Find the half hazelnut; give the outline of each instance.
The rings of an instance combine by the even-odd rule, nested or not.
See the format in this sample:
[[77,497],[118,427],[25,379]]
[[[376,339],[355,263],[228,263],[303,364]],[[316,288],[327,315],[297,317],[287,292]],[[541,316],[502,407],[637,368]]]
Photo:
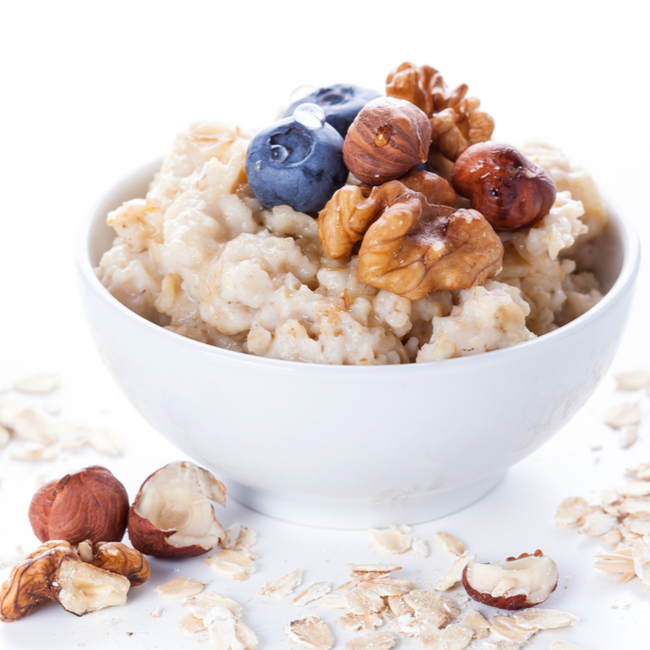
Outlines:
[[35,534],[42,543],[51,540],[64,540],[74,545],[86,540],[94,541],[116,542],[121,540],[126,529],[129,505],[127,492],[121,482],[106,468],[99,466],[90,466],[78,472],[50,482],[41,487],[33,496],[28,513],[30,522]]
[[128,522],[129,537],[133,547],[145,554],[160,557],[183,557],[200,555],[212,549],[225,537],[225,531],[214,515],[213,501],[225,506],[225,487],[209,472],[188,461],[179,461],[168,464],[150,475],[142,485],[129,511]]
[[514,231],[533,226],[541,220],[551,209],[556,199],[556,188],[551,178],[543,168],[525,157],[515,148],[505,144],[490,141],[475,144],[467,148],[458,158],[454,166],[451,179],[453,187],[460,195],[470,199],[472,208],[481,212],[495,230]]
[[503,609],[512,610],[528,608],[545,602],[556,588],[559,576],[556,562],[538,550],[533,554],[523,554],[516,558],[510,557],[505,562],[481,563],[474,561],[469,562],[463,572],[462,580],[466,591],[471,598],[486,605]]

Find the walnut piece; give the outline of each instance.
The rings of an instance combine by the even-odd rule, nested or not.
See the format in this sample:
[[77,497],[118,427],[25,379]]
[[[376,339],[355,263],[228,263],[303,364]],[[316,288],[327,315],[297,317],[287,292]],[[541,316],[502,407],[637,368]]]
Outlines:
[[17,620],[31,613],[36,606],[48,600],[58,602],[69,612],[80,615],[109,606],[124,604],[131,584],[126,577],[103,569],[84,562],[68,542],[56,540],[45,543],[12,569],[9,577],[3,584],[0,590],[0,620],[7,622]]
[[477,211],[430,204],[422,193],[411,191],[397,180],[378,186],[376,193],[376,208],[381,214],[368,229],[359,252],[358,279],[371,286],[389,291],[411,300],[418,300],[433,291],[466,289],[481,283],[500,272],[503,256],[503,246],[498,236],[481,214]]
[[468,86],[463,84],[454,89],[449,89],[438,71],[427,65],[419,67],[406,61],[388,75],[386,86],[387,95],[411,101],[431,118],[432,131],[431,152],[429,160],[445,177],[450,169],[445,163],[456,160],[461,153],[472,144],[489,140],[494,130],[494,120],[486,113],[480,110],[480,100],[474,97],[466,97]]
[[[381,186],[372,187],[365,184],[359,185],[346,185],[337,191],[319,214],[318,229],[321,244],[325,253],[333,259],[340,259],[350,255],[355,244],[361,241],[367,229],[380,214],[383,203],[389,196]],[[409,172],[400,178],[399,182],[407,189],[424,194],[430,204],[454,206],[458,197],[450,184],[440,176],[426,171],[419,170]]]

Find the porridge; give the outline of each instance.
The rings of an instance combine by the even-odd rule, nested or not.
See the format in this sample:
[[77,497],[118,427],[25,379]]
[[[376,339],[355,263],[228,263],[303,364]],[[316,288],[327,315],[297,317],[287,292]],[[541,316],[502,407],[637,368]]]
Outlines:
[[[494,123],[463,85],[450,91],[435,69],[404,64],[388,77],[387,96],[345,86],[359,103],[344,139],[331,125],[326,111],[336,106],[314,92],[277,124],[289,124],[288,130],[250,136],[233,126],[211,122],[198,122],[179,135],[144,197],[128,201],[108,215],[108,222],[118,234],[97,269],[99,279],[118,300],[139,315],[178,334],[221,348],[272,358],[326,364],[390,364],[433,361],[500,349],[544,335],[584,313],[602,297],[602,289],[588,266],[590,246],[607,222],[606,208],[593,181],[586,171],[574,168],[559,150],[539,142],[517,150],[491,142]],[[482,149],[517,157],[522,182],[541,185],[537,212],[526,221],[514,208],[492,220],[459,173],[461,165]],[[295,171],[292,155],[313,159],[312,151],[324,151],[326,183],[308,185],[324,173],[305,164],[298,181],[279,176],[293,198],[285,200],[264,174],[286,160]],[[269,165],[257,151],[262,138],[270,145]],[[367,131],[375,120],[379,125],[369,146]],[[527,185],[519,204],[533,205]],[[317,132],[315,144],[303,137]],[[425,158],[427,169],[415,171]]]

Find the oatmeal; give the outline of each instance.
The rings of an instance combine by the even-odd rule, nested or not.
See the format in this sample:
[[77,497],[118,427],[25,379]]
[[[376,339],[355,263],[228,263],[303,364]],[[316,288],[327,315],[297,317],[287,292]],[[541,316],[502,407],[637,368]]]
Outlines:
[[[577,263],[608,218],[594,181],[585,171],[573,168],[561,152],[539,142],[523,148],[523,153],[544,169],[558,190],[551,207],[529,227],[494,232],[476,209],[467,209],[468,200],[458,196],[457,206],[436,205],[435,219],[457,219],[461,231],[456,242],[440,238],[431,244],[431,232],[406,243],[416,224],[404,236],[406,244],[390,255],[410,255],[414,261],[398,268],[374,272],[386,227],[382,221],[397,192],[410,208],[419,188],[399,188],[374,202],[380,207],[351,239],[350,252],[337,260],[324,252],[315,212],[306,213],[285,204],[264,207],[250,186],[251,167],[246,168],[251,138],[234,126],[201,121],[179,135],[144,198],[132,199],[110,213],[107,221],[118,235],[97,269],[99,279],[118,300],[141,316],[176,333],[221,348],[278,359],[317,363],[367,365],[433,361],[505,348],[550,332],[585,312],[602,298],[602,290],[593,274]],[[351,175],[342,188],[362,187],[356,201],[369,200],[370,190]],[[449,94],[445,111],[454,106]],[[460,277],[463,285],[448,284]],[[355,228],[354,218],[346,227]]]

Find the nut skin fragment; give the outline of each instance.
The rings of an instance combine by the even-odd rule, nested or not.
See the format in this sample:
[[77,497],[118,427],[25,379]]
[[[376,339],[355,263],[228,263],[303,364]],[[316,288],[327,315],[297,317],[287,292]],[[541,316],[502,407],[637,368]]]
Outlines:
[[[346,185],[337,191],[319,214],[318,223],[319,236],[324,252],[333,259],[342,259],[351,254],[356,243],[362,240],[367,228],[379,217],[378,205],[381,205],[387,195],[381,186],[372,187],[366,184],[359,185]],[[423,194],[429,203],[434,204],[454,206],[458,197],[450,184],[441,177],[433,173],[420,170],[412,170],[398,180],[406,189]]]
[[97,567],[126,577],[133,586],[141,585],[150,578],[151,572],[149,563],[142,553],[119,542],[102,542],[94,544],[84,541],[77,549],[82,560]]
[[467,289],[497,275],[501,268],[504,249],[499,237],[480,213],[476,211],[429,204],[423,194],[408,190],[400,183],[396,181],[381,185],[382,200],[377,202],[377,209],[383,213],[368,229],[359,252],[358,279],[371,286],[389,291],[411,300],[418,300],[433,291]]
[[58,480],[51,481],[43,486],[33,495],[29,510],[29,519],[35,534],[42,541],[63,539],[74,545],[86,540],[94,542],[105,541],[120,541],[126,529],[129,506],[127,492],[122,484],[108,469],[98,466],[90,466],[74,474],[69,474]]
[[470,199],[472,208],[481,212],[491,225],[497,230],[514,231],[534,226],[550,211],[556,199],[556,188],[548,173],[540,166],[527,159],[515,148],[501,143],[489,142],[475,144],[466,149],[455,163],[452,174],[452,185],[459,194]]
[[363,182],[372,185],[377,185],[400,177],[413,168],[427,160],[431,138],[431,125],[426,114],[413,104],[404,100],[388,97],[380,97],[367,103],[354,120],[347,133],[343,147],[343,159],[350,172]]

